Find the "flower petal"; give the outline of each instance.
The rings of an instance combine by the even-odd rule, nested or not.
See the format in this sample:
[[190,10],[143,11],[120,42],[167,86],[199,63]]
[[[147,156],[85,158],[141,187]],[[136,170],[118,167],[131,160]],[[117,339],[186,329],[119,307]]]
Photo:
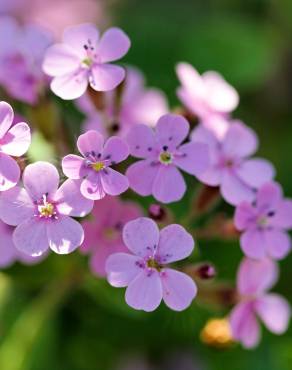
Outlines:
[[237,287],[240,294],[245,295],[260,295],[264,292],[270,289],[274,285],[278,278],[278,268],[277,264],[273,261],[267,258],[259,261],[247,258],[244,258],[241,263],[238,271],[237,280]]
[[209,165],[209,156],[208,145],[201,143],[196,143],[193,142],[182,145],[179,149],[179,155],[175,157],[173,162],[181,169],[192,175],[196,176],[206,171]]
[[19,180],[20,176],[20,171],[19,167],[17,163],[14,159],[10,157],[6,154],[0,152],[0,191],[5,191],[15,186]]
[[255,208],[250,203],[246,202],[241,202],[237,207],[235,213],[234,220],[236,228],[241,231],[249,228],[255,225],[256,221],[257,214]]
[[104,171],[102,171],[101,176],[101,180],[102,186],[106,194],[110,195],[115,196],[119,195],[127,190],[129,186],[129,182],[127,177],[126,176],[111,168],[108,168]]
[[29,126],[25,123],[18,123],[11,128],[6,134],[2,141],[0,139],[0,146],[3,152],[9,155],[13,156],[18,157],[26,153],[30,145],[31,141],[31,135]]
[[123,57],[128,51],[131,45],[130,40],[126,34],[122,30],[118,28],[109,28],[102,36],[100,40],[97,48],[97,52],[100,58],[102,63],[105,63],[117,60]]
[[[153,130],[149,127],[143,124],[133,125],[127,136],[127,143],[128,143],[131,155],[138,158],[144,158],[153,157],[153,151],[155,151],[156,143],[156,139]],[[156,154],[158,155],[158,150]]]
[[4,136],[7,132],[11,126],[13,121],[14,115],[12,107],[7,103],[3,101],[1,101],[0,104],[0,139],[4,137]]
[[82,23],[84,24],[80,24],[68,27],[64,30],[63,37],[63,42],[66,44],[79,55],[79,57],[83,58],[87,55],[83,46],[86,45],[90,42],[92,47],[96,48],[99,38],[99,34],[98,30],[94,24],[86,23]]
[[255,309],[257,313],[268,329],[272,332],[276,334],[283,334],[288,328],[289,322],[291,315],[291,309],[289,304],[286,299],[277,294],[268,294],[258,299],[257,298]]
[[153,194],[154,198],[164,203],[169,203],[178,201],[184,196],[186,189],[186,185],[183,177],[179,170],[175,166],[169,165],[171,166],[160,166],[159,170],[155,178],[153,186]]
[[90,85],[94,90],[99,91],[109,91],[115,88],[124,80],[125,76],[125,72],[124,68],[116,65],[106,64],[99,64],[92,67],[90,76],[89,81]]
[[54,220],[51,222],[47,223],[47,235],[50,247],[55,253],[60,254],[67,254],[73,252],[77,247],[81,245],[84,239],[84,234],[82,226],[75,220],[70,217],[66,216],[59,216],[58,220]]
[[266,248],[266,253],[272,258],[278,260],[280,260],[286,257],[290,251],[291,247],[291,240],[289,236],[286,232],[279,230],[273,229],[269,230],[269,229],[264,231],[265,244]]
[[43,71],[50,76],[61,76],[75,71],[79,69],[80,63],[80,58],[77,53],[74,52],[68,45],[62,44],[55,44],[48,48],[45,54],[43,65]]
[[247,157],[253,154],[256,150],[258,146],[258,140],[257,136],[253,130],[247,126],[239,122],[237,122],[232,124],[226,134],[224,139],[222,148],[225,154],[229,156]]
[[103,159],[107,159],[110,160],[112,164],[120,163],[121,162],[126,159],[129,155],[129,148],[125,141],[122,139],[118,137],[114,136],[111,136],[106,142],[104,146],[102,157]]
[[150,273],[146,270],[144,270],[128,285],[125,296],[127,304],[135,309],[139,310],[143,310],[147,312],[151,312],[155,310],[160,304],[162,299],[162,287],[161,280],[159,274],[156,270],[152,270]]
[[141,267],[140,269],[138,262],[141,260],[136,256],[125,253],[114,253],[107,258],[105,267],[107,274],[107,279],[110,285],[117,287],[124,287],[128,286],[131,281],[135,279],[137,275],[141,272]]
[[16,247],[19,251],[28,255],[36,257],[41,255],[45,253],[49,248],[49,244],[47,234],[47,225],[46,221],[40,220],[37,218],[33,217],[24,221],[17,226],[13,234],[13,240]]
[[88,169],[85,167],[84,158],[81,157],[76,155],[71,154],[66,156],[65,156],[62,161],[62,169],[64,173],[68,178],[73,179],[79,179],[83,177],[87,174],[88,174]]
[[45,195],[49,196],[49,197],[54,195],[58,188],[59,182],[59,175],[57,170],[55,166],[47,162],[40,161],[29,165],[25,168],[23,175],[23,180],[24,186],[29,194],[33,200],[39,201]]
[[71,100],[76,99],[83,95],[87,89],[88,83],[88,70],[80,69],[73,72],[69,73],[65,75],[54,77],[50,85],[51,89],[54,93],[54,94],[58,96],[64,100]]
[[92,171],[93,172],[90,172],[88,176],[82,181],[80,189],[81,193],[85,198],[93,200],[99,200],[103,198],[106,194],[103,188],[103,186],[101,180],[101,175]]
[[244,253],[247,257],[257,259],[261,259],[265,257],[267,252],[266,249],[266,242],[263,231],[253,228],[249,229],[242,234],[240,238],[240,242],[241,248]]
[[275,175],[275,170],[273,165],[269,162],[265,160],[261,159],[252,159],[250,160],[244,161],[236,171],[237,174],[240,179],[251,187],[258,188],[265,183],[272,180]]
[[9,267],[17,258],[17,252],[15,246],[13,242],[12,237],[13,228],[9,226],[8,226],[2,222],[0,222],[0,232],[1,236],[0,241],[0,268],[2,268]]
[[166,305],[170,308],[176,311],[181,311],[186,309],[190,305],[192,301],[195,297],[197,293],[197,288],[194,282],[189,276],[184,273],[171,269],[162,269],[160,276],[163,289],[163,299]]
[[247,185],[240,180],[235,173],[228,170],[225,170],[222,175],[221,189],[221,193],[223,197],[226,201],[232,205],[237,205],[244,201],[252,202],[255,198],[256,195],[252,188]]
[[131,252],[141,257],[145,257],[153,255],[158,246],[159,238],[159,230],[156,224],[152,219],[141,217],[129,222],[124,226],[123,233],[123,240],[126,245]]
[[90,154],[101,154],[101,153],[103,149],[104,140],[102,135],[98,132],[94,130],[90,130],[83,134],[78,137],[77,144],[78,149],[81,154],[85,157],[89,155]]
[[181,260],[189,256],[192,252],[194,248],[194,241],[192,236],[181,226],[177,224],[173,224],[163,228],[160,233],[160,238],[157,253],[162,264],[170,263],[172,262]]
[[129,180],[130,186],[134,191],[140,195],[145,196],[152,194],[153,187],[154,181],[158,173],[160,166],[154,163],[150,160],[142,160],[133,164],[127,169],[126,174]]
[[182,116],[174,114],[166,114],[161,117],[158,121],[156,127],[156,132],[157,138],[161,146],[161,147],[166,146],[172,150],[174,150],[178,145],[182,143],[187,136],[189,132],[189,124],[187,120]]
[[256,202],[257,208],[263,211],[275,210],[283,196],[282,189],[280,185],[274,182],[269,182],[260,187],[262,188],[260,188],[257,192],[256,197]]
[[287,229],[291,229],[292,227],[292,200],[284,200],[280,202],[279,201],[276,211],[275,215],[272,220],[271,224],[275,227],[277,227]]
[[54,201],[58,202],[57,208],[59,213],[70,216],[77,217],[83,217],[90,213],[93,207],[94,203],[92,200],[87,199],[82,195],[80,191],[81,181],[68,179],[63,183],[57,191],[54,197]]
[[0,197],[0,217],[3,221],[9,225],[15,226],[19,224],[24,220],[33,216],[35,207],[33,203],[26,190],[17,186],[9,190],[2,193]]

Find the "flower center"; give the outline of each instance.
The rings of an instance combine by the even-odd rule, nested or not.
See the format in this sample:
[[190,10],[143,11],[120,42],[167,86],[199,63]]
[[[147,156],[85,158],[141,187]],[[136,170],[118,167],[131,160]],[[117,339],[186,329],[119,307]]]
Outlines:
[[47,197],[44,194],[42,203],[38,205],[38,216],[41,218],[57,218],[57,213],[55,209],[55,207],[53,203],[47,201]]
[[160,153],[159,158],[159,159],[162,164],[168,164],[172,163],[172,155],[171,153],[167,151],[164,151]]
[[88,67],[88,68],[92,66],[93,62],[94,61],[90,58],[88,57],[82,60],[82,64],[86,67]]
[[117,239],[119,236],[119,231],[112,227],[109,227],[104,230],[104,236],[108,241],[112,241]]
[[92,163],[91,166],[94,171],[99,172],[105,168],[105,166],[104,162],[98,161],[99,162]]
[[161,270],[163,266],[157,262],[154,258],[150,258],[146,261],[148,262],[146,263],[148,268],[153,269],[157,269],[155,270],[159,271]]
[[267,217],[263,216],[261,217],[259,217],[259,219],[257,221],[258,226],[263,227],[269,226],[268,225],[269,221]]

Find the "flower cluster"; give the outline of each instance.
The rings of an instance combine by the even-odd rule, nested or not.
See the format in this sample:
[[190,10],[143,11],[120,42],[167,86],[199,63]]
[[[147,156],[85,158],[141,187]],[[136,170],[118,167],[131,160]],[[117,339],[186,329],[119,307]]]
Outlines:
[[[130,39],[120,28],[110,28],[101,35],[93,24],[83,24],[67,28],[60,43],[52,43],[51,38],[39,28],[28,26],[21,28],[11,17],[0,21],[0,34],[5,36],[0,47],[0,83],[8,97],[33,105],[41,98],[54,104],[46,90],[49,81],[52,93],[64,100],[75,100],[75,105],[86,117],[74,147],[64,146],[66,153],[58,166],[41,160],[33,162],[30,156],[24,157],[31,145],[31,128],[25,123],[15,123],[12,107],[3,100],[0,105],[0,266],[4,268],[17,261],[29,264],[39,262],[48,256],[50,250],[58,254],[68,254],[80,247],[81,254],[90,255],[90,269],[96,278],[106,278],[112,287],[126,288],[125,301],[132,308],[149,312],[158,308],[162,301],[172,310],[181,311],[189,308],[200,289],[200,279],[215,277],[215,269],[207,264],[192,264],[198,256],[193,254],[196,232],[194,227],[197,215],[193,208],[201,194],[208,203],[210,188],[236,210],[232,224],[233,235],[239,236],[239,243],[244,256],[239,268],[234,306],[229,318],[233,338],[248,348],[256,346],[260,337],[258,318],[274,333],[281,334],[287,329],[291,309],[285,299],[276,294],[267,292],[275,283],[278,277],[277,261],[287,257],[291,247],[291,241],[288,233],[292,226],[292,200],[284,199],[281,186],[274,181],[275,169],[268,160],[253,157],[259,146],[257,135],[249,126],[231,116],[239,102],[238,93],[218,73],[210,71],[201,75],[188,63],[179,63],[176,69],[181,85],[176,92],[183,106],[179,114],[171,111],[163,93],[156,89],[146,87],[142,73],[132,67],[123,67],[113,63],[122,58],[130,48]],[[183,200],[192,202],[182,217],[171,210],[171,204]],[[151,196],[156,203],[149,207],[149,218],[144,216],[144,208]],[[203,192],[194,191],[198,180],[202,185]],[[37,131],[42,129],[42,125],[32,127]],[[217,216],[214,210],[208,216]]]

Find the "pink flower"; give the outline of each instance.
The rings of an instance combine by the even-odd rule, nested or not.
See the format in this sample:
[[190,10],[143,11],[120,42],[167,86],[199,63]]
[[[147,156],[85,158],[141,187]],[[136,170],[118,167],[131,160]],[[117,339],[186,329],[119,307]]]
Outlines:
[[281,186],[276,183],[266,183],[257,192],[255,201],[253,203],[247,202],[240,203],[235,212],[235,225],[239,231],[243,231],[240,241],[242,249],[246,256],[256,259],[261,259],[267,256],[274,259],[282,259],[287,255],[291,248],[291,239],[286,231],[292,227],[292,200],[284,200]]
[[39,257],[32,257],[17,250],[13,242],[13,232],[15,228],[4,223],[0,220],[0,236],[1,234],[0,243],[0,268],[6,268],[12,265],[14,262],[18,261],[24,264],[30,265],[41,262],[46,255],[46,254]]
[[42,70],[42,63],[45,50],[51,42],[51,38],[49,34],[37,26],[31,25],[19,26],[13,18],[5,17],[1,17],[0,22],[1,45],[0,52],[0,83],[10,96],[29,104],[37,104],[40,93],[47,84],[47,79]]
[[237,282],[237,288],[240,295],[240,301],[231,312],[230,318],[230,322],[233,335],[236,340],[240,341],[245,348],[251,348],[256,346],[260,340],[260,328],[257,318],[261,320],[270,331],[276,334],[283,334],[287,329],[291,314],[290,307],[288,303],[284,298],[277,294],[267,292],[275,284],[278,279],[278,270],[277,266],[273,261],[266,259],[257,261],[245,258],[241,263],[239,268]]
[[78,148],[83,157],[71,154],[64,157],[62,163],[63,172],[68,177],[72,179],[83,179],[81,186],[81,192],[85,198],[96,200],[103,198],[107,194],[114,196],[119,195],[127,190],[129,186],[128,178],[110,167],[111,166],[121,162],[127,158],[129,154],[129,150],[127,144],[120,138],[114,136],[108,139],[105,143],[102,135],[96,131],[89,131],[78,137],[77,143]]
[[92,88],[97,91],[108,91],[113,89],[122,82],[125,76],[124,68],[108,63],[119,59],[126,54],[130,46],[130,41],[126,34],[121,30],[117,28],[109,28],[99,40],[99,33],[95,26],[91,24],[81,24],[81,25],[69,27],[64,31],[63,38],[63,43],[51,46],[47,51],[43,65],[44,71],[50,76],[54,77],[51,83],[51,88],[54,93],[63,99],[75,99],[84,94],[89,83]]
[[0,217],[7,225],[17,226],[13,234],[13,240],[15,245],[18,250],[31,256],[39,256],[45,253],[49,248],[59,254],[66,254],[71,252],[83,243],[84,233],[81,225],[69,216],[78,217],[82,217],[89,213],[93,206],[93,202],[84,198],[80,192],[80,181],[66,180],[58,190],[59,180],[59,175],[56,168],[52,165],[46,162],[37,162],[26,167],[23,174],[23,179],[24,188],[17,186],[3,193],[0,198]]
[[187,138],[189,131],[189,123],[181,116],[172,114],[168,114],[161,117],[158,121],[155,132],[150,128],[145,125],[137,125],[133,127],[128,136],[128,142],[130,149],[130,153],[135,157],[144,159],[135,163],[128,168],[126,175],[128,176],[131,188],[139,194],[143,196],[147,196],[152,194],[154,198],[164,203],[168,203],[180,200],[183,196],[186,190],[186,185],[183,177],[177,167],[192,175],[197,176],[207,169],[209,162],[208,149],[207,145],[200,143],[191,143],[181,144]]
[[224,199],[229,203],[233,205],[237,205],[243,201],[253,201],[255,197],[255,192],[259,187],[273,178],[275,173],[274,168],[267,160],[257,158],[251,159],[248,158],[256,152],[258,145],[258,140],[256,135],[253,130],[242,123],[238,121],[234,121],[223,138],[220,141],[211,131],[206,129],[203,125],[198,126],[192,133],[192,140],[195,142],[203,142],[207,144],[209,148],[211,163],[206,172],[198,174],[198,178],[204,183],[211,186],[220,186],[221,193]]
[[[143,123],[154,127],[159,117],[168,112],[168,104],[165,96],[160,90],[152,88],[145,89],[145,83],[143,74],[137,68],[128,67],[125,82],[122,91],[121,96],[117,97],[118,93],[116,90],[112,92],[106,92],[103,96],[105,106],[103,111],[97,110],[87,94],[83,95],[77,102],[78,107],[87,115],[87,119],[84,125],[85,130],[96,130],[104,134],[117,134],[120,136],[125,136],[133,125]],[[119,101],[118,107],[117,100]]]
[[83,222],[83,226],[85,234],[84,242],[80,249],[83,253],[90,254],[90,266],[93,273],[99,276],[106,276],[105,267],[106,259],[112,254],[118,252],[127,252],[127,249],[124,245],[122,239],[122,230],[125,224],[125,223],[138,217],[142,214],[141,209],[135,203],[129,202],[124,202],[119,199],[120,198],[107,196],[96,203],[93,212],[93,220]]
[[200,122],[202,123],[220,137],[225,133],[229,126],[227,118],[229,113],[230,113],[237,107],[239,100],[238,94],[234,88],[225,81],[221,75],[213,71],[204,72],[201,76],[189,63],[179,63],[176,68],[177,75],[182,85],[178,88],[177,93],[178,97],[187,108],[188,109],[199,118]]
[[22,156],[28,150],[31,140],[30,128],[25,122],[18,123],[12,126],[14,117],[14,114],[11,106],[7,103],[2,101],[0,104],[0,191],[5,191],[15,186],[19,180],[20,176],[20,170],[16,161],[10,156],[18,157]]
[[110,256],[106,263],[106,269],[109,283],[115,287],[127,287],[125,298],[128,305],[138,310],[151,311],[155,310],[160,305],[162,298],[167,306],[174,310],[179,311],[186,309],[191,303],[195,296],[197,289],[193,280],[187,275],[183,273],[172,269],[166,266],[166,264],[184,259],[192,253],[194,246],[194,242],[192,237],[182,226],[174,224],[163,228],[160,232],[155,222],[148,218],[143,217],[127,223],[123,230],[123,238],[124,242],[128,248],[133,254],[121,253],[117,253]]

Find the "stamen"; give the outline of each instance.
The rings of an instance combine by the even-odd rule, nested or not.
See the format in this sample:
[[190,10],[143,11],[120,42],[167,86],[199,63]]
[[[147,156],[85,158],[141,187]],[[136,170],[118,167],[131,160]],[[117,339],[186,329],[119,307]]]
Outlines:
[[92,169],[96,171],[97,172],[101,171],[101,170],[105,169],[106,166],[105,166],[104,162],[99,161],[91,164]]

